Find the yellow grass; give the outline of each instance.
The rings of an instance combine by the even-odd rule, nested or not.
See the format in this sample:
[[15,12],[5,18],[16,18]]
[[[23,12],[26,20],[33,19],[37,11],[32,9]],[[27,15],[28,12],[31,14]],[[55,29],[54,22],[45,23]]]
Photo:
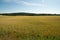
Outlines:
[[[0,39],[3,40],[33,40],[31,39],[36,40],[46,40],[42,37],[47,36],[45,37],[49,36],[53,37],[52,36],[56,37],[55,40],[56,40],[60,40],[60,39],[59,39],[60,37],[59,38],[57,36],[60,36],[60,20],[60,16],[0,16]],[[52,38],[51,40],[53,40]],[[34,37],[34,38],[33,39],[33,37]],[[48,40],[48,39],[47,38],[47,40]]]

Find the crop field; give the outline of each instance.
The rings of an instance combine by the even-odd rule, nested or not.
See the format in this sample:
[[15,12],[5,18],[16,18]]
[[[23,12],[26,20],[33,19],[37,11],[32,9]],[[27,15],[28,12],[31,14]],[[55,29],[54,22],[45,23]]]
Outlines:
[[60,16],[0,16],[0,40],[60,40]]

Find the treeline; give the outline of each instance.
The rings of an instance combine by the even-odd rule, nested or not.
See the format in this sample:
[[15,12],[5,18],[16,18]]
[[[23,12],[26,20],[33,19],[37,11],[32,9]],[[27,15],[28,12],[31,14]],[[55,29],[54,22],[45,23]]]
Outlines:
[[38,14],[34,13],[3,13],[5,14],[0,14],[1,15],[12,16],[60,16],[60,14],[50,14],[42,13]]

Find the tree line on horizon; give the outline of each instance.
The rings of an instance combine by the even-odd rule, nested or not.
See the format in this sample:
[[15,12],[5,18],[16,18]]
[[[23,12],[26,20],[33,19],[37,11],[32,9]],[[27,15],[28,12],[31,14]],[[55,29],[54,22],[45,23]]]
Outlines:
[[60,14],[55,14],[43,13],[38,14],[34,13],[25,13],[21,12],[23,13],[6,13],[0,14],[1,15],[12,16],[60,16]]

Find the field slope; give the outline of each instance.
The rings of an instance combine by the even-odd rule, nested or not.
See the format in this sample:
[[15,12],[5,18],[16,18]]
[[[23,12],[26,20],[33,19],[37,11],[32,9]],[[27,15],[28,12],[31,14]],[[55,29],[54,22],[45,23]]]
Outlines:
[[60,16],[0,16],[0,40],[60,40]]

